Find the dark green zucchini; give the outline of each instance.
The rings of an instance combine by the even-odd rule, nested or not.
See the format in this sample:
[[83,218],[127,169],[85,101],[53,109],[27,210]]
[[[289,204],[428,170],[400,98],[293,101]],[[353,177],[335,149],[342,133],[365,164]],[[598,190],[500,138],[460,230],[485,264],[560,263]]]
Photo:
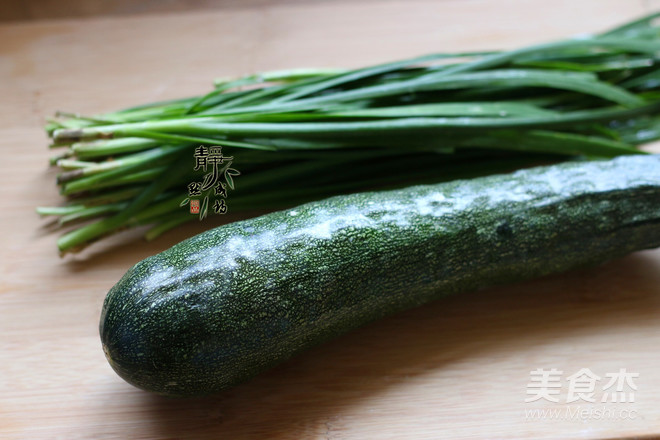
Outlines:
[[245,380],[307,348],[383,316],[451,294],[495,284],[516,281],[603,262],[637,250],[660,246],[660,155],[638,155],[603,161],[574,162],[525,170],[510,174],[390,191],[339,196],[216,228],[191,238],[133,266],[110,291],[103,306],[100,329],[103,346],[109,362],[121,377],[137,387],[167,395],[199,395],[221,390]]

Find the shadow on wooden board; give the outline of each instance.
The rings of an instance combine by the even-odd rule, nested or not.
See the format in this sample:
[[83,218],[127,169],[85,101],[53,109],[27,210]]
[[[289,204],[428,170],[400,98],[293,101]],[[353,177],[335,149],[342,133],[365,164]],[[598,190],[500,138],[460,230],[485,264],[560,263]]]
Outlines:
[[[527,365],[530,361],[526,354],[536,346],[561,342],[570,348],[572,337],[618,331],[630,326],[637,328],[656,323],[660,312],[660,263],[655,252],[641,252],[596,268],[590,268],[510,286],[498,287],[451,297],[381,320],[328,343],[316,347],[245,383],[210,397],[175,399],[142,393],[138,405],[158,437],[197,439],[292,438],[317,435],[327,422],[367,399],[373,401],[399,385],[430,374],[441,378],[444,370],[490,359],[514,358],[526,372],[539,365]],[[611,356],[615,359],[622,346],[611,346]],[[589,351],[589,347],[574,347],[577,353]],[[499,371],[493,371],[493,378],[484,380],[497,382]],[[629,289],[629,279],[635,279],[635,289]]]
[[[269,6],[275,4],[299,3],[306,0],[243,0],[239,1],[225,0],[182,0],[152,1],[116,0],[111,2],[102,0],[68,0],[65,8],[62,3],[55,0],[27,0],[20,2],[13,2],[5,1],[0,9],[0,21],[15,21],[80,18],[130,16],[148,14],[179,13],[183,12],[241,8]],[[314,0],[318,2],[328,0]]]

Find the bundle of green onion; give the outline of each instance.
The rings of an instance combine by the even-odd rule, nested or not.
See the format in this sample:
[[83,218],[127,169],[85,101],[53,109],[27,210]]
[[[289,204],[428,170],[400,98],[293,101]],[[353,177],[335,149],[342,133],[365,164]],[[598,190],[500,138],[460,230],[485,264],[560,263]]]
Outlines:
[[[149,239],[196,217],[181,204],[188,200],[187,185],[203,171],[194,171],[193,151],[201,145],[220,146],[241,174],[227,199],[230,210],[279,208],[339,193],[481,175],[541,162],[642,153],[636,146],[660,138],[660,71],[659,67],[660,29],[653,24],[657,13],[601,34],[500,52],[436,54],[353,70],[293,70],[252,75],[232,80],[217,80],[214,89],[204,96],[154,103],[91,117],[61,113],[46,127],[54,146],[65,149],[50,161],[62,169],[57,181],[67,201],[63,207],[38,207],[39,214],[59,216],[60,225],[87,222],[61,236],[57,244],[62,253],[78,250],[103,236],[137,225],[153,225],[145,236]],[[210,188],[199,198],[208,201]],[[202,204],[202,215],[209,209]]]

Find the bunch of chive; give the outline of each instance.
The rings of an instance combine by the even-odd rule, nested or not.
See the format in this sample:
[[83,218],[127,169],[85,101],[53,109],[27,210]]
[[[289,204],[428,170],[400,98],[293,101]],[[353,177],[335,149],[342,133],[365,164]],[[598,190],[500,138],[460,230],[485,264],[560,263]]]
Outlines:
[[660,30],[653,22],[660,14],[651,15],[598,35],[526,47],[512,51],[435,54],[353,70],[304,69],[256,74],[232,80],[217,80],[213,91],[202,96],[149,104],[91,117],[61,113],[46,128],[55,146],[65,149],[50,162],[62,169],[57,181],[66,199],[65,206],[36,208],[39,214],[58,216],[60,225],[87,222],[58,238],[60,253],[77,251],[96,239],[135,225],[153,225],[146,235],[149,240],[195,217],[179,205],[187,196],[187,184],[200,176],[193,171],[192,154],[198,145],[221,146],[242,174],[228,200],[230,209],[274,209],[340,193],[481,175],[547,161],[640,154],[637,145],[660,138],[660,70],[657,65],[660,48]]

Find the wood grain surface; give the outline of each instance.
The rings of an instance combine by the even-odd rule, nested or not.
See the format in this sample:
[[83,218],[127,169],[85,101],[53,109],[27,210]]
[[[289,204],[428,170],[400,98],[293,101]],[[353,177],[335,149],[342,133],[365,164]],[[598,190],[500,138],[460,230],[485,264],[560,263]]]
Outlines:
[[[301,66],[358,66],[431,52],[514,47],[603,29],[650,11],[654,2],[623,0],[542,1],[532,0],[415,0],[395,2],[297,2],[187,14],[6,24],[0,26],[0,189],[0,273],[0,439],[326,439],[437,438],[469,439],[586,439],[660,437],[660,251],[645,251],[597,268],[453,297],[385,319],[316,348],[244,384],[213,397],[201,399],[169,399],[148,394],[122,382],[105,361],[98,337],[98,318],[105,293],[131,265],[213,224],[188,225],[150,244],[136,238],[141,231],[126,232],[71,258],[59,259],[51,226],[34,213],[34,206],[59,204],[42,125],[57,109],[92,114],[149,101],[207,92],[214,77]],[[602,378],[623,368],[636,374],[635,403],[567,402],[567,377],[585,367]],[[559,402],[525,402],[532,369],[563,370]],[[573,417],[529,415],[531,409],[576,410],[593,415]],[[599,410],[610,409],[610,416],[592,416]]]

